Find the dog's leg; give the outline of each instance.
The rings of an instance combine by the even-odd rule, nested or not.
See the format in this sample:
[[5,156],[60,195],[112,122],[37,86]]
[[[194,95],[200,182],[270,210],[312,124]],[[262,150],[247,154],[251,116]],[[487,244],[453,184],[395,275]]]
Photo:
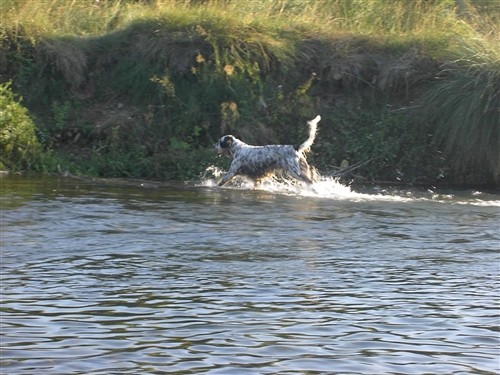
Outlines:
[[313,182],[317,182],[318,181],[318,177],[317,170],[314,166],[310,166],[310,173],[311,179]]
[[219,185],[221,187],[225,185],[237,175],[239,174],[239,171],[241,163],[239,158],[235,157],[232,162],[230,166],[228,171],[226,173],[218,183],[218,187]]
[[305,182],[310,185],[314,183],[314,181],[308,176],[302,175],[301,174],[299,179]]
[[291,170],[288,170],[286,173],[297,180],[300,181],[304,182],[308,184],[312,184],[313,182],[308,176],[300,174],[295,171]]
[[300,170],[300,174],[305,180],[309,181],[311,181],[307,183],[312,183],[317,181],[317,176],[316,169],[313,167],[309,166],[309,165],[304,157],[299,160]]
[[235,177],[235,173],[230,170],[230,171],[227,172],[218,183],[217,185],[220,187],[221,187],[227,184],[231,179]]
[[316,177],[315,168],[309,166],[307,162],[304,158],[300,158],[297,163],[292,167],[286,170],[286,173],[297,180],[304,182],[308,184],[312,184],[316,181]]

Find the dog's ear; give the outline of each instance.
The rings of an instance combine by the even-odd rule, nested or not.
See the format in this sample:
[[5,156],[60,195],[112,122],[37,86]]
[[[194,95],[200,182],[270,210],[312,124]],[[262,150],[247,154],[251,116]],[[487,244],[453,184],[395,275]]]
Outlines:
[[234,137],[230,135],[226,136],[221,140],[220,145],[221,148],[230,148],[232,145],[234,141]]

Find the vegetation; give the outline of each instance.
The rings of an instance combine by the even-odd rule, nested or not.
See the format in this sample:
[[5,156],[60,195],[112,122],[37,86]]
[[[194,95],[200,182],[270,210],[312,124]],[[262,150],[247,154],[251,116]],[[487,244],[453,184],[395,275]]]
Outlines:
[[10,88],[10,82],[0,85],[0,166],[14,169],[19,168],[28,169],[36,167],[36,161],[40,156],[40,147],[35,134],[35,126],[26,109],[16,99]]
[[491,171],[496,181],[500,180],[500,62],[498,50],[488,49],[482,44],[478,45],[476,41],[463,41],[464,52],[459,55],[456,60],[446,63],[442,72],[442,80],[430,88],[423,97],[423,105],[427,110],[427,117],[429,121],[435,124],[436,134],[439,143],[444,145],[444,150],[456,179],[468,173],[486,168]]
[[[47,172],[66,171],[75,174],[180,179],[194,179],[209,166],[226,162],[216,158],[210,146],[224,133],[233,133],[250,143],[297,143],[306,135],[305,121],[320,113],[323,118],[311,159],[324,175],[339,173],[340,165],[363,165],[345,177],[349,179],[399,181],[403,183],[500,185],[499,129],[500,125],[500,53],[497,47],[500,7],[496,1],[450,0],[271,0],[249,1],[227,0],[102,0],[98,1],[40,0],[3,0],[0,28],[0,75],[13,80],[12,89],[24,97],[23,104],[33,116],[43,152],[38,156],[39,168]],[[24,156],[8,154],[8,169],[34,169],[36,162],[13,163]],[[16,120],[8,126],[22,126]]]

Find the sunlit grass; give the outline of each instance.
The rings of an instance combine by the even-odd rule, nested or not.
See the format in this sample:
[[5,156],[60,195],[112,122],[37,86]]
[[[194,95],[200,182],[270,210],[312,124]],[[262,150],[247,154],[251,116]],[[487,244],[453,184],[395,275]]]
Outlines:
[[[466,28],[471,26],[479,28],[494,27],[496,19],[491,17],[486,26],[484,17],[478,18],[477,11],[472,6],[460,12],[467,12],[467,17],[461,17],[454,1],[422,0],[405,1],[399,0],[271,0],[245,1],[209,0],[205,1],[191,0],[158,0],[154,1],[96,0],[79,1],[73,0],[3,0],[2,5],[2,27],[13,28],[20,25],[35,35],[97,35],[115,30],[142,19],[150,19],[161,18],[167,14],[177,14],[177,21],[183,19],[186,25],[210,19],[225,21],[232,19],[239,25],[262,25],[278,28],[306,27],[312,31],[322,31],[326,32],[341,31],[369,34],[377,36],[386,35],[400,36],[407,35],[463,32]],[[464,28],[464,22],[470,25]],[[468,4],[467,0],[460,3]]]
[[498,15],[500,8],[491,7],[492,11],[481,13],[466,0],[460,2],[465,8],[457,8],[457,2],[450,0],[320,0],[261,0],[257,1],[221,0],[163,0],[149,1],[113,0],[4,0],[1,5],[2,16],[0,22],[0,30],[12,36],[26,38],[34,43],[41,38],[72,37],[94,37],[120,30],[143,21],[153,22],[157,20],[163,29],[188,30],[200,25],[214,38],[229,38],[260,43],[261,40],[280,51],[284,43],[290,44],[290,38],[299,40],[310,37],[336,38],[345,35],[365,36],[375,42],[397,45],[403,43],[418,43],[429,48],[440,48],[453,36],[460,35],[469,39],[480,34],[493,44],[499,36]]

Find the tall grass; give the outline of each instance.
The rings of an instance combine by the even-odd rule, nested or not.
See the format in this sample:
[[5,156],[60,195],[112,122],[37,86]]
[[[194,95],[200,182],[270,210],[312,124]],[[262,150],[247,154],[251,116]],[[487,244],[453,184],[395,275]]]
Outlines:
[[423,96],[423,106],[427,120],[436,124],[436,141],[442,145],[454,172],[465,182],[477,179],[485,169],[491,171],[496,181],[500,183],[500,50],[478,38],[474,40],[461,40],[455,51],[457,58],[445,64],[439,81],[434,84]]
[[[450,0],[320,0],[267,0],[251,1],[229,0],[156,0],[150,1],[116,0],[87,1],[75,0],[3,0],[1,6],[3,15],[2,26],[11,29],[22,27],[32,36],[73,36],[98,35],[125,27],[131,22],[135,22],[139,20],[161,18],[166,13],[178,15],[177,19],[184,18],[187,24],[209,19],[234,20],[240,25],[261,25],[278,28],[306,28],[313,32],[324,32],[341,31],[359,34],[403,36],[419,34],[433,35],[461,31],[462,18],[457,12],[458,2],[467,8],[463,11],[472,21],[477,13],[467,0],[458,1]],[[495,20],[491,20],[492,26]]]
[[133,24],[158,21],[158,26],[167,31],[189,30],[197,26],[203,28],[214,45],[219,44],[220,38],[235,45],[242,41],[260,48],[262,44],[268,44],[275,54],[284,56],[290,52],[291,41],[297,43],[301,40],[312,37],[335,38],[351,35],[364,36],[374,43],[383,43],[387,45],[398,45],[410,42],[419,44],[419,48],[432,48],[431,53],[438,54],[444,50],[452,37],[458,35],[472,37],[478,33],[489,34],[492,45],[499,36],[497,11],[493,2],[486,0],[480,3],[488,10],[480,14],[469,0],[269,0],[250,1],[230,0],[156,0],[146,1],[124,0],[5,0],[0,3],[2,15],[0,22],[0,43],[5,46],[5,37],[35,44],[42,40],[70,37],[88,38],[101,36],[126,29]]

